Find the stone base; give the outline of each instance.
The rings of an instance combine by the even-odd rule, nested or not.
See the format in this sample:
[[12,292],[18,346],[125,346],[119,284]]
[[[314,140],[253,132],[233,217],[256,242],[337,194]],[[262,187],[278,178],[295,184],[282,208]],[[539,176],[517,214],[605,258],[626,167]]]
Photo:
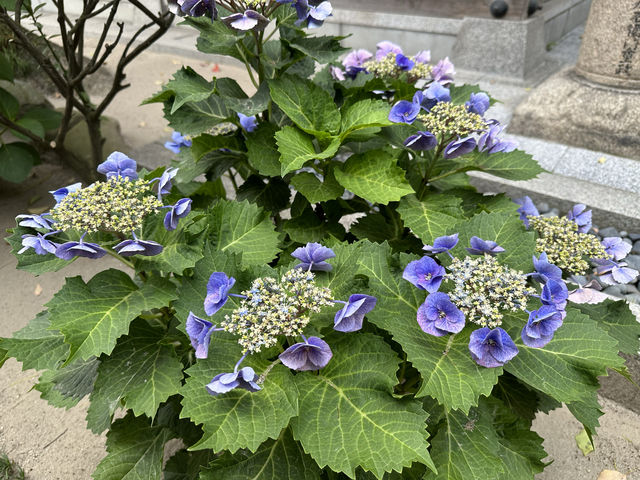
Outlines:
[[538,86],[524,102],[517,107],[508,128],[509,132],[608,153],[640,160],[640,90],[628,90],[606,87],[591,83],[576,74],[573,69],[566,69],[554,75]]

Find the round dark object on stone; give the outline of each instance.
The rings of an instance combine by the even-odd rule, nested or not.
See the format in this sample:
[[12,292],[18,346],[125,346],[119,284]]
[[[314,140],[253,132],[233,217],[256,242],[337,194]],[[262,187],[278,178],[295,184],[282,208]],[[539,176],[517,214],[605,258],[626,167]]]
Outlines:
[[529,16],[533,15],[537,10],[542,8],[539,4],[538,0],[530,0],[528,5],[527,14]]
[[490,6],[490,11],[491,15],[495,18],[503,18],[507,14],[509,7],[505,0],[494,0]]

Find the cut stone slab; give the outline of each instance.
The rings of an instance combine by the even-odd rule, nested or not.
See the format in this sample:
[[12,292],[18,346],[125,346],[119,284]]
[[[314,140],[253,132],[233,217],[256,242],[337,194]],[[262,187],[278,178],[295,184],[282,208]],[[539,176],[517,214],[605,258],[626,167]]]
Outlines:
[[619,89],[591,83],[576,74],[573,69],[566,69],[550,77],[536,88],[527,99],[516,108],[509,127],[509,132],[613,154],[640,160],[640,90]]

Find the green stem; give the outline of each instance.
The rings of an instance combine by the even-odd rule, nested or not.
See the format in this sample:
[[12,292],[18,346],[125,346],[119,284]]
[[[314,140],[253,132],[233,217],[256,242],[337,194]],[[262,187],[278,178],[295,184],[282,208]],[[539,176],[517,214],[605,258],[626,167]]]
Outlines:
[[242,50],[236,42],[236,47],[239,53],[242,58],[252,83],[256,88],[256,89],[259,88],[259,84],[256,81],[250,64],[247,58]]
[[122,262],[122,263],[135,270],[135,266],[134,265],[131,261],[127,260],[113,251],[109,249],[105,249],[108,254]]

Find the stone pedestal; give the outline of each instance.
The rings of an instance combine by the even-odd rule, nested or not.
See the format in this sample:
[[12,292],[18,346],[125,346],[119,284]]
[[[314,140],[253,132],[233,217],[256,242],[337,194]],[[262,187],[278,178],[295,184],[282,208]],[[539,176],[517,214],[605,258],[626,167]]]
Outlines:
[[524,102],[517,107],[509,127],[510,132],[609,153],[640,160],[640,64],[640,0],[593,0],[577,65],[554,75],[538,86]]

